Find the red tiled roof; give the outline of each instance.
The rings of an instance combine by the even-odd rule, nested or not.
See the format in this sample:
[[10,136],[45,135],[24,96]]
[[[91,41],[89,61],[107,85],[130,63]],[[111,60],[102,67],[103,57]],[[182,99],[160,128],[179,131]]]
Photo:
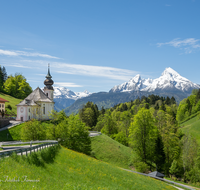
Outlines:
[[0,102],[10,102],[6,100],[0,97]]

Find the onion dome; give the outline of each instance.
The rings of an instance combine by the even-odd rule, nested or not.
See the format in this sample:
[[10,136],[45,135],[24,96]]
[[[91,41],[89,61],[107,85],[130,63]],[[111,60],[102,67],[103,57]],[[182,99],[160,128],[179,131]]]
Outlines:
[[51,78],[52,78],[52,77],[50,73],[49,64],[48,67],[48,72],[46,76],[46,80],[44,82],[44,86],[45,84],[48,89],[52,89],[53,90],[52,84],[53,86],[54,82]]

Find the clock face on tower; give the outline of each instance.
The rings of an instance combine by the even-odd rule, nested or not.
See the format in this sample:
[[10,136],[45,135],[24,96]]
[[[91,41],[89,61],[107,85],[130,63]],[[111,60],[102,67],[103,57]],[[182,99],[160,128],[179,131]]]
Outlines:
[[24,109],[22,106],[20,109],[21,114],[22,112],[23,114]]

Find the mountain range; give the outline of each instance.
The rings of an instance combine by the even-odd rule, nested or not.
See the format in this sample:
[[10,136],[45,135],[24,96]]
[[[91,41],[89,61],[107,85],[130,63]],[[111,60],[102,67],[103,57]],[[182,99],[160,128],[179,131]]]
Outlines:
[[86,104],[89,100],[98,105],[99,109],[103,106],[107,108],[111,107],[119,103],[130,101],[142,96],[147,96],[151,94],[154,94],[166,97],[167,96],[174,96],[177,102],[179,102],[183,99],[190,95],[193,89],[197,89],[200,88],[200,85],[194,83],[182,76],[171,68],[166,68],[159,78],[153,79],[144,79],[139,75],[137,75],[129,80],[130,81],[115,86],[108,92],[89,93],[88,91],[80,92],[77,93],[63,87],[55,87],[54,96],[55,105],[55,109],[59,111],[59,110],[64,109],[69,116],[72,112],[77,113],[78,109],[84,104]]
[[192,89],[196,88],[200,88],[200,85],[197,84],[190,81],[184,77],[183,77],[178,73],[171,68],[169,67],[170,68],[166,68],[160,77],[155,79],[142,79],[140,75],[137,75],[129,80],[129,82],[126,82],[120,85],[117,85],[113,87],[110,91],[111,92],[123,92],[138,91],[155,92],[159,92],[163,91],[172,92],[178,91],[191,94]]
[[77,100],[81,98],[83,98],[89,96],[91,93],[86,90],[83,92],[74,92],[64,87],[54,87],[54,94],[55,108],[58,112],[59,111],[66,108],[67,107],[69,107],[71,105]]

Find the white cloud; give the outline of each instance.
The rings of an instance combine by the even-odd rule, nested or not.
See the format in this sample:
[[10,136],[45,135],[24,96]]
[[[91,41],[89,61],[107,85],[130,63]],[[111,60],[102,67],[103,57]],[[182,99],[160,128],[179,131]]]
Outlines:
[[75,64],[59,63],[58,63],[51,64],[51,67],[54,67],[58,70],[55,72],[62,73],[78,75],[94,76],[99,77],[103,77],[120,80],[128,80],[132,77],[137,73],[137,74],[139,73],[131,70],[123,69],[122,69],[111,67],[96,66],[90,65],[81,65]]
[[75,83],[59,82],[55,82],[55,85],[65,87],[83,87],[83,86],[75,84]]
[[33,68],[25,65],[24,65],[16,63],[14,64],[7,64],[6,66],[12,67],[25,68]]
[[176,38],[176,39],[171,40],[173,41],[162,43],[157,43],[157,46],[160,47],[164,45],[169,45],[174,47],[177,48],[183,49],[185,52],[186,53],[191,53],[194,49],[199,48],[200,48],[200,42],[199,44],[200,39],[191,38],[183,39],[185,40],[180,40],[180,38]]
[[0,55],[15,56],[20,56],[35,57],[40,57],[47,58],[60,59],[60,58],[46,54],[37,53],[22,51],[13,51],[0,49]]

